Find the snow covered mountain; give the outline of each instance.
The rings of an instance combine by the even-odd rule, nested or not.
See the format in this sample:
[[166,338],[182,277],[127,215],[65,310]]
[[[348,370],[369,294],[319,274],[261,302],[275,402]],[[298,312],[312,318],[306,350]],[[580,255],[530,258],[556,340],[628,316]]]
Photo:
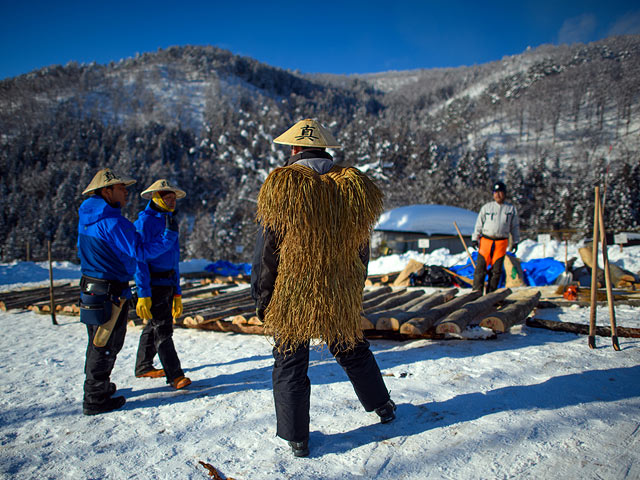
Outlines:
[[[180,206],[185,218],[183,232],[186,254],[246,261],[253,241],[256,192],[268,172],[284,161],[287,151],[273,144],[272,139],[302,117],[315,117],[332,129],[345,148],[334,153],[339,162],[360,167],[375,178],[386,193],[386,208],[419,203],[436,203],[476,210],[488,198],[487,185],[497,177],[506,179],[514,202],[520,209],[524,230],[589,229],[593,184],[608,182],[609,227],[632,230],[640,227],[640,163],[638,157],[640,118],[640,36],[623,36],[584,45],[543,46],[493,63],[466,67],[359,75],[310,75],[278,69],[215,47],[174,47],[109,64],[52,66],[0,82],[0,158],[1,188],[0,242],[3,260],[23,257],[27,239],[34,255],[43,255],[47,237],[54,239],[54,254],[63,260],[74,256],[76,214],[80,193],[97,169],[107,165],[136,177],[141,187],[164,175],[188,191]],[[127,212],[133,218],[144,205],[134,198]]]

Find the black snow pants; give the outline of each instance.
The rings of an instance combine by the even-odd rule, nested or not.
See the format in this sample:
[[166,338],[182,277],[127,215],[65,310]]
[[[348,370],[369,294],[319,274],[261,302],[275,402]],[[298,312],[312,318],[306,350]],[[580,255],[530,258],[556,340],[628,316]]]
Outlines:
[[[309,436],[310,381],[307,375],[309,359],[309,344],[305,343],[293,352],[286,355],[278,352],[278,344],[273,348],[273,355],[275,360],[272,377],[277,424],[277,436],[289,441],[305,441]],[[371,411],[384,405],[390,398],[375,358],[370,350],[368,341],[364,339],[352,349],[345,351],[336,346],[329,345],[329,350],[346,373],[352,384],[358,398],[366,411]]]
[[[504,256],[503,256],[494,261],[495,262],[488,272],[489,278],[486,294],[496,290],[499,284],[503,270]],[[482,290],[484,286],[485,277],[487,273],[486,259],[478,253],[476,261],[476,268],[474,273],[473,290]]]
[[172,306],[175,288],[171,286],[151,286],[152,302],[151,310],[152,318],[144,327],[140,337],[136,361],[135,374],[139,375],[153,368],[153,360],[157,352],[160,361],[165,372],[167,383],[171,383],[175,379],[184,375],[173,341],[173,329]]
[[126,333],[128,312],[129,308],[129,300],[124,304],[109,339],[104,347],[96,347],[93,343],[94,338],[99,326],[97,325],[86,325],[88,336],[88,344],[86,352],[85,368],[84,397],[84,405],[100,405],[109,399],[110,377],[112,371],[116,360],[117,355],[120,351],[124,343]]

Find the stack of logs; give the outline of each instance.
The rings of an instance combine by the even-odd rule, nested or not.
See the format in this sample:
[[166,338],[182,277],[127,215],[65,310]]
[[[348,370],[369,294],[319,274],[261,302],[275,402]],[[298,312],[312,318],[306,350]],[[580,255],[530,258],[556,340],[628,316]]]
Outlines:
[[[489,328],[495,332],[503,332],[526,319],[527,326],[583,334],[587,334],[588,326],[564,322],[550,321],[527,317],[534,308],[554,308],[563,304],[572,305],[581,303],[560,300],[549,301],[548,297],[539,302],[541,288],[519,289],[513,293],[508,289],[499,290],[483,297],[474,292],[457,295],[458,289],[444,289],[428,295],[422,288],[391,287],[384,284],[378,287],[367,287],[363,294],[363,309],[362,324],[366,337],[373,338],[406,339],[411,338],[442,338],[447,334],[460,334],[467,326],[478,325]],[[176,322],[178,326],[208,330],[263,334],[264,330],[261,323],[255,315],[255,307],[248,288],[239,286],[235,283],[215,284],[210,282],[186,285],[182,288],[184,312]],[[27,309],[41,313],[49,313],[49,287],[0,293],[0,310]],[[55,286],[56,312],[67,315],[78,315],[79,286],[69,283]],[[640,329],[617,327],[619,337],[640,337]],[[129,324],[141,325],[142,321],[136,316],[134,307],[129,310]],[[609,327],[597,327],[596,335],[611,336]],[[622,303],[634,305],[637,300],[615,300]],[[375,278],[377,286],[382,279]]]
[[[24,290],[6,292],[0,293],[0,310],[6,311],[12,309],[26,309],[31,310],[37,313],[50,313],[50,287],[43,287]],[[78,315],[79,311],[77,304],[79,297],[79,285],[66,284],[55,286],[56,311],[70,315]]]
[[[484,296],[475,291],[456,297],[458,289],[449,289],[427,295],[423,289],[396,289],[386,286],[363,292],[362,326],[366,336],[372,338],[442,338],[447,334],[460,335],[467,326],[476,325],[487,327],[496,332],[504,332],[514,325],[523,322],[536,305],[540,297],[540,292],[534,289],[512,294],[511,289],[502,289]],[[261,322],[255,315],[255,307],[247,289],[224,294],[209,300],[206,305],[200,304],[197,314],[192,316],[187,310],[178,322],[186,327],[208,330],[264,334]]]
[[[49,287],[37,288],[0,293],[0,310],[25,309],[38,313],[49,313],[51,304]],[[80,310],[78,304],[81,293],[77,282],[73,284],[69,283],[54,286],[54,300],[56,312],[66,315],[79,315]],[[209,297],[236,286],[236,283],[230,283],[218,284],[210,282],[206,282],[202,284],[190,285],[183,287],[183,299],[195,298],[201,296]],[[135,309],[130,309],[129,317],[131,321],[135,316]],[[196,308],[198,302],[194,301],[192,305]]]

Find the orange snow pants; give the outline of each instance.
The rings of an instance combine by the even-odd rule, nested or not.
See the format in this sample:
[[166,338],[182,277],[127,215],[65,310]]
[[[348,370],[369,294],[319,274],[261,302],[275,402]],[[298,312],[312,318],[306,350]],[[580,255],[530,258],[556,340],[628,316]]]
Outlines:
[[505,255],[508,247],[509,240],[507,239],[494,240],[486,237],[480,237],[478,253],[483,256],[486,262],[486,267],[492,266],[495,262],[497,260]]

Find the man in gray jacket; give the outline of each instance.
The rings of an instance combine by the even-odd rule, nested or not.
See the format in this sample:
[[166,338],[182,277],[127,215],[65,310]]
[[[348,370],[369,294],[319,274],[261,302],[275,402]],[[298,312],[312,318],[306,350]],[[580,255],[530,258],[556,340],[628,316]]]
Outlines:
[[489,282],[486,290],[487,294],[497,289],[502,272],[504,259],[509,243],[509,235],[511,235],[511,252],[516,252],[519,239],[519,222],[517,210],[512,204],[505,202],[506,194],[506,187],[500,180],[493,185],[493,201],[484,204],[479,213],[472,238],[472,246],[478,250],[478,255],[474,277],[473,290],[483,290],[484,282],[488,267],[492,267],[489,271]]

